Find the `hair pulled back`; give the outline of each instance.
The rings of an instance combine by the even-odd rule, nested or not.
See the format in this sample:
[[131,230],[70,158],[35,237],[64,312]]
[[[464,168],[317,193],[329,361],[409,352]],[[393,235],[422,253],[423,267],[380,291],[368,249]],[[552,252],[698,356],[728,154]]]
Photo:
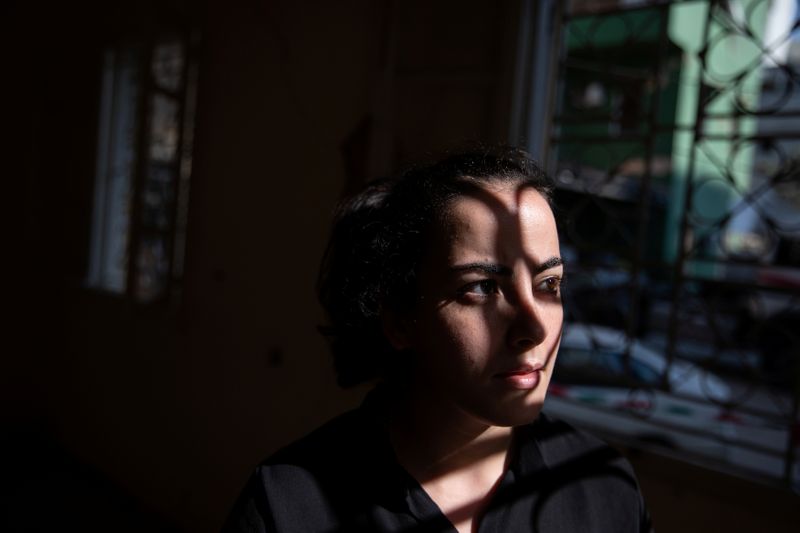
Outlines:
[[507,183],[537,189],[549,202],[552,185],[540,167],[522,150],[511,147],[493,147],[458,152],[430,164],[413,167],[394,178],[375,181],[340,205],[335,216],[332,232],[323,259],[317,285],[318,297],[328,316],[329,325],[320,327],[320,331],[329,339],[339,386],[348,387],[403,370],[402,359],[383,334],[381,312],[387,308],[399,313],[411,311],[417,298],[416,283],[418,266],[425,252],[431,227],[441,220],[453,199],[483,185]]

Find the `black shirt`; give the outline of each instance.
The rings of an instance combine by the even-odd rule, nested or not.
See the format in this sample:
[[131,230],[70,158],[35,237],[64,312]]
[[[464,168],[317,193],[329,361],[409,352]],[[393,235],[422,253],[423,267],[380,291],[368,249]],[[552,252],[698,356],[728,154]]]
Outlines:
[[[344,532],[359,531],[404,532],[454,532],[453,526],[414,478],[398,464],[386,432],[375,411],[374,401],[368,399],[361,408],[341,415],[304,438],[280,451],[257,468],[236,504],[224,528],[224,532]],[[632,468],[615,450],[593,437],[541,415],[535,423],[515,429],[515,452],[508,468],[480,521],[479,532],[592,532],[637,533],[651,530],[649,519]]]

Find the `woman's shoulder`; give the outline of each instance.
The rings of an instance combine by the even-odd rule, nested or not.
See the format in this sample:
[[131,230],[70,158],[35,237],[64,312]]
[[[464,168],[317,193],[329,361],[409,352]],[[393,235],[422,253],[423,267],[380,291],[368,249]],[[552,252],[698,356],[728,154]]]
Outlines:
[[[538,509],[539,530],[546,530],[646,531],[651,531],[650,519],[632,466],[619,451],[598,438],[563,421],[540,415],[536,422],[519,429],[518,452],[514,468],[517,474],[516,491],[535,495],[543,502]],[[573,511],[577,508],[581,508],[580,514]]]
[[522,439],[529,441],[534,441],[541,455],[544,462],[548,468],[562,468],[571,464],[577,464],[585,467],[591,464],[615,464],[632,473],[632,469],[627,461],[619,451],[592,434],[577,428],[562,420],[552,418],[543,413],[534,423],[524,428]]
[[373,423],[359,408],[341,414],[332,419],[295,441],[285,446],[264,460],[260,466],[265,467],[283,464],[295,464],[311,467],[318,463],[323,462],[327,463],[332,458],[342,458],[357,452],[353,448],[366,446],[365,439],[374,439],[375,428]]
[[355,509],[361,506],[391,469],[391,464],[387,464],[384,440],[381,435],[381,429],[362,407],[338,416],[307,435],[283,448],[258,465],[231,513],[225,531],[292,531],[336,529],[343,516],[355,516]]
[[262,467],[281,465],[295,465],[310,468],[352,468],[351,461],[361,464],[368,463],[370,459],[376,460],[385,459],[390,446],[387,433],[380,415],[380,397],[377,391],[371,391],[359,407],[342,413],[320,426],[301,438],[282,448],[261,463]]

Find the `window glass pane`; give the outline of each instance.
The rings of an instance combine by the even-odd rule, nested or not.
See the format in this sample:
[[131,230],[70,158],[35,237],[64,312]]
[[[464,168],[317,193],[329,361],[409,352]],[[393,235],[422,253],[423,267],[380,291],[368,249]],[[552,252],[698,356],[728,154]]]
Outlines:
[[153,78],[156,86],[162,89],[173,92],[178,91],[182,84],[182,78],[184,67],[184,53],[182,44],[178,41],[172,41],[159,44],[153,49],[152,64],[152,68]]
[[106,53],[104,60],[96,169],[94,206],[89,269],[87,284],[92,287],[117,292],[124,292],[126,287],[133,176],[135,170],[137,121],[140,86],[138,67],[140,54],[137,49],[127,48],[122,50],[111,50]]
[[179,131],[179,105],[175,99],[159,93],[153,95],[151,102],[151,123],[149,157],[153,160],[166,163],[175,161],[178,147]]
[[162,295],[166,289],[168,266],[167,242],[163,235],[143,237],[140,244],[139,251],[136,261],[137,272],[135,293],[137,300],[144,302],[152,301]]
[[143,190],[142,203],[142,223],[144,228],[164,230],[170,226],[174,192],[174,168],[157,164],[151,164]]

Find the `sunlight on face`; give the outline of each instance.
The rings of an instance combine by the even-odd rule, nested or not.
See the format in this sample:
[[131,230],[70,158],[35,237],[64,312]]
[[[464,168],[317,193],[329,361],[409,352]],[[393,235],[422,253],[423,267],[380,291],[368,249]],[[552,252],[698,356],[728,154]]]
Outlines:
[[451,203],[443,224],[435,230],[419,275],[419,300],[410,325],[409,344],[416,357],[414,374],[416,386],[433,401],[452,407],[453,415],[465,415],[483,423],[496,426],[513,426],[532,422],[540,411],[551,376],[560,339],[563,316],[560,287],[563,270],[555,221],[548,202],[534,189],[506,185],[481,190],[467,196],[460,196]]

